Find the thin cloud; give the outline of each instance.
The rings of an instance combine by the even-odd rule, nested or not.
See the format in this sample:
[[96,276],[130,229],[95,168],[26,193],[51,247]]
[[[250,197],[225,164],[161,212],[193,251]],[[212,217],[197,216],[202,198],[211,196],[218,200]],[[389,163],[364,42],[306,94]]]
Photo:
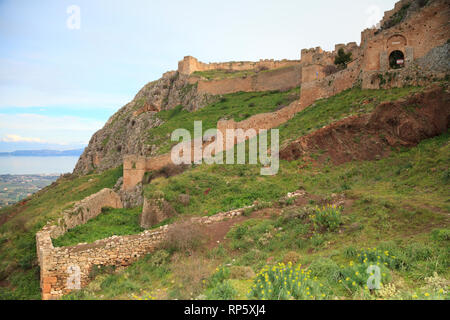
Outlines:
[[1,141],[6,142],[28,142],[43,143],[47,143],[47,142],[39,138],[25,137],[19,136],[21,135],[11,134],[7,134],[6,137],[2,138]]
[[383,14],[384,14],[380,7],[376,5],[371,5],[366,9],[365,13],[367,17],[365,24],[365,28],[368,28],[379,27],[379,23],[382,18],[383,18]]

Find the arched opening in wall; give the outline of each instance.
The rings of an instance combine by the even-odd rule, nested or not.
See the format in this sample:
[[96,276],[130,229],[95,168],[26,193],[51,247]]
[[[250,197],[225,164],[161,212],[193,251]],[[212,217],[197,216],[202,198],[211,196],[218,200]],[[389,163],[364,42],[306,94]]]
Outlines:
[[396,50],[392,52],[389,57],[389,65],[391,69],[398,69],[404,67],[405,61],[405,57],[402,51],[398,50]]

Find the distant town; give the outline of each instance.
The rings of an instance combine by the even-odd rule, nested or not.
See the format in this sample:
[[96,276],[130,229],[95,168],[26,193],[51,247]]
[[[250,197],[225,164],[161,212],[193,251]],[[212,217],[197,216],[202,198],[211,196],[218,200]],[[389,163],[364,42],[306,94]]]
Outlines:
[[31,195],[41,189],[49,185],[56,180],[60,176],[55,174],[49,175],[42,174],[28,175],[11,175],[0,175],[0,209],[6,206],[11,205]]

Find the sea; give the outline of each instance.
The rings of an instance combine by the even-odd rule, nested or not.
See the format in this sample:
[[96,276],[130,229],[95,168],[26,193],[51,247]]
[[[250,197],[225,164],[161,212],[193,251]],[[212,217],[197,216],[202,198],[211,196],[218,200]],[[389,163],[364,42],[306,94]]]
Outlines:
[[71,173],[73,170],[78,160],[79,156],[48,156],[44,157],[34,156],[2,156],[0,159],[0,175],[8,174],[15,175],[40,174],[57,175],[65,173]]

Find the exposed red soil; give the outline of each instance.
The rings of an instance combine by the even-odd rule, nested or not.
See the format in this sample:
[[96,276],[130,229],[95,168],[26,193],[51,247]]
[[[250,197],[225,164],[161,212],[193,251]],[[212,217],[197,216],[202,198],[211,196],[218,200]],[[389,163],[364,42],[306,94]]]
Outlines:
[[319,160],[321,161],[328,157],[336,165],[355,160],[372,160],[387,156],[393,147],[411,147],[416,145],[421,141],[442,134],[448,130],[450,119],[450,95],[447,89],[439,86],[435,86],[425,91],[394,102],[386,102],[381,104],[370,114],[349,117],[318,130],[308,135],[302,137],[291,143],[280,152],[280,158],[290,161],[302,158],[307,162],[310,154],[320,151],[324,151]]

